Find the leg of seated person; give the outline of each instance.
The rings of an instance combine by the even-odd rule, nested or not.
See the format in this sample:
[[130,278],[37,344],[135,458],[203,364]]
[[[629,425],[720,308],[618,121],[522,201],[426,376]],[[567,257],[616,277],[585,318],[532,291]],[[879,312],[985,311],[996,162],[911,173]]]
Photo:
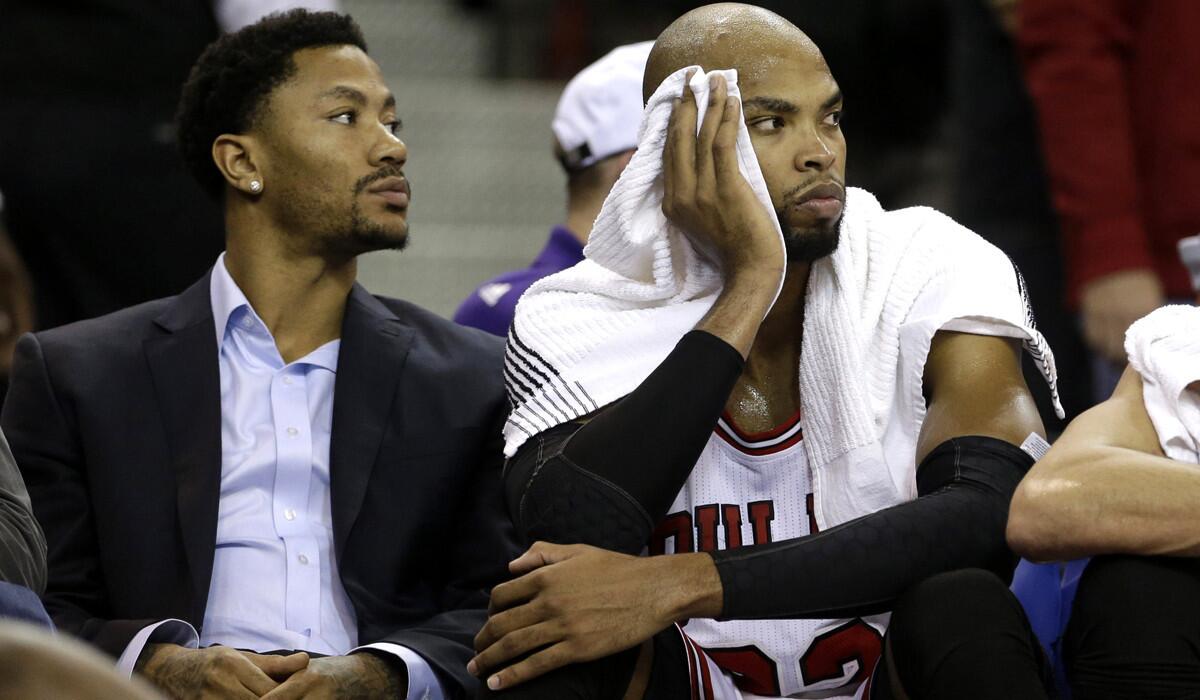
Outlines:
[[1135,699],[1200,698],[1200,561],[1193,558],[1106,556],[1094,558],[1081,578],[1063,644],[1063,652],[1073,699],[1080,700],[1131,698]]
[[1047,698],[1051,672],[1018,601],[996,575],[976,568],[942,573],[916,585],[901,597],[894,610],[885,643],[885,654],[872,680],[871,700],[931,700],[969,698],[980,700],[1022,698],[1028,700]]
[[678,628],[672,626],[642,645],[608,657],[589,662],[563,667],[508,690],[492,691],[482,685],[478,700],[669,700],[692,697],[690,665],[692,661]]

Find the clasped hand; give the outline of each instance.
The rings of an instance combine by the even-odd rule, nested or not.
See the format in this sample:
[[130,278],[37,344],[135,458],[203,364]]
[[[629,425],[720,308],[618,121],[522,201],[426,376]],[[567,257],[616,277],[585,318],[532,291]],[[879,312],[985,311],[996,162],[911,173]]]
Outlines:
[[148,657],[142,669],[143,674],[170,697],[180,699],[294,700],[302,698],[310,700],[357,699],[403,697],[403,690],[384,661],[368,653],[311,659],[304,651],[285,656],[262,655],[221,646],[193,649],[163,644],[147,650]]
[[682,97],[675,100],[668,127],[663,154],[663,211],[667,219],[684,231],[696,247],[721,265],[727,276],[750,270],[783,273],[785,258],[772,214],[757,197],[739,170],[736,146],[741,112],[738,100],[730,96],[724,78],[716,74],[711,80],[705,115],[697,134],[698,104],[689,84],[690,73],[685,81]]
[[[585,545],[557,545],[539,542],[510,564],[510,571],[520,577],[494,587],[489,608],[489,619],[474,641],[477,654],[468,665],[468,670],[479,677],[491,672],[486,681],[493,690],[512,687],[565,665],[601,658],[635,646],[675,622],[675,607],[663,585],[663,557],[647,558],[629,556]],[[504,668],[505,664],[528,654],[526,658]]]

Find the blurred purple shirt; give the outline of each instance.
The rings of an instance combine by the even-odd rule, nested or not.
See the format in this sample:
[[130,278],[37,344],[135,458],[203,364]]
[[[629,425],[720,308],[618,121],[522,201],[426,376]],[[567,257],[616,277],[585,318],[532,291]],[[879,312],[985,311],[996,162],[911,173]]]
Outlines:
[[557,226],[552,229],[546,245],[529,267],[503,274],[480,286],[460,305],[453,318],[456,323],[481,329],[498,336],[505,336],[514,317],[515,307],[522,294],[537,280],[573,266],[583,260],[583,247],[570,230],[562,226]]

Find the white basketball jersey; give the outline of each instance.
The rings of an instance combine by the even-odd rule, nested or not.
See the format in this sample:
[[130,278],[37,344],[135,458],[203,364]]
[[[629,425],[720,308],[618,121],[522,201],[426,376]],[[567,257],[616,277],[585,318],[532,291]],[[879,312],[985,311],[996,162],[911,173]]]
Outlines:
[[[809,466],[803,447],[799,414],[782,426],[764,433],[746,434],[738,431],[728,416],[722,418],[666,518],[650,540],[650,554],[717,550],[803,537],[816,531]],[[744,697],[853,698],[872,670],[882,649],[882,636],[889,616],[885,614],[860,619],[728,621],[691,620],[682,628],[736,683]],[[823,576],[823,571],[812,571],[811,576]]]

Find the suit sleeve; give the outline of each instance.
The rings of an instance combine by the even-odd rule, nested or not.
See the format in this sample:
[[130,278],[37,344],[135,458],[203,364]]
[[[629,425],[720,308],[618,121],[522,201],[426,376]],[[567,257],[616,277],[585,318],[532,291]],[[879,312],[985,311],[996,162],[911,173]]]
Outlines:
[[46,542],[41,528],[34,516],[27,490],[4,435],[0,432],[0,581],[20,585],[30,589],[39,595],[44,591],[46,580]]
[[47,577],[43,601],[58,629],[88,640],[114,657],[119,656],[137,632],[155,620],[111,620],[109,616],[106,588],[102,577],[86,472],[77,427],[57,391],[37,336],[27,333],[17,343],[9,388],[0,422],[29,491],[35,514],[45,533],[47,552]]
[[487,608],[491,586],[510,578],[506,564],[520,554],[511,523],[504,509],[501,493],[503,402],[497,397],[499,407],[489,437],[476,454],[469,481],[462,486],[463,497],[456,509],[457,531],[444,541],[447,559],[446,576],[439,603],[441,611],[417,625],[396,631],[380,641],[402,645],[419,653],[434,669],[448,698],[473,698],[478,681],[466,671],[466,664],[474,654],[474,638],[487,619]]
[[1077,301],[1081,286],[1099,277],[1122,270],[1153,267],[1146,224],[1141,210],[1126,61],[1135,29],[1128,3],[1117,0],[1025,0],[1021,7],[1019,40],[1028,87],[1037,109],[1052,194],[1062,227],[1064,253],[1068,263],[1068,292]]

